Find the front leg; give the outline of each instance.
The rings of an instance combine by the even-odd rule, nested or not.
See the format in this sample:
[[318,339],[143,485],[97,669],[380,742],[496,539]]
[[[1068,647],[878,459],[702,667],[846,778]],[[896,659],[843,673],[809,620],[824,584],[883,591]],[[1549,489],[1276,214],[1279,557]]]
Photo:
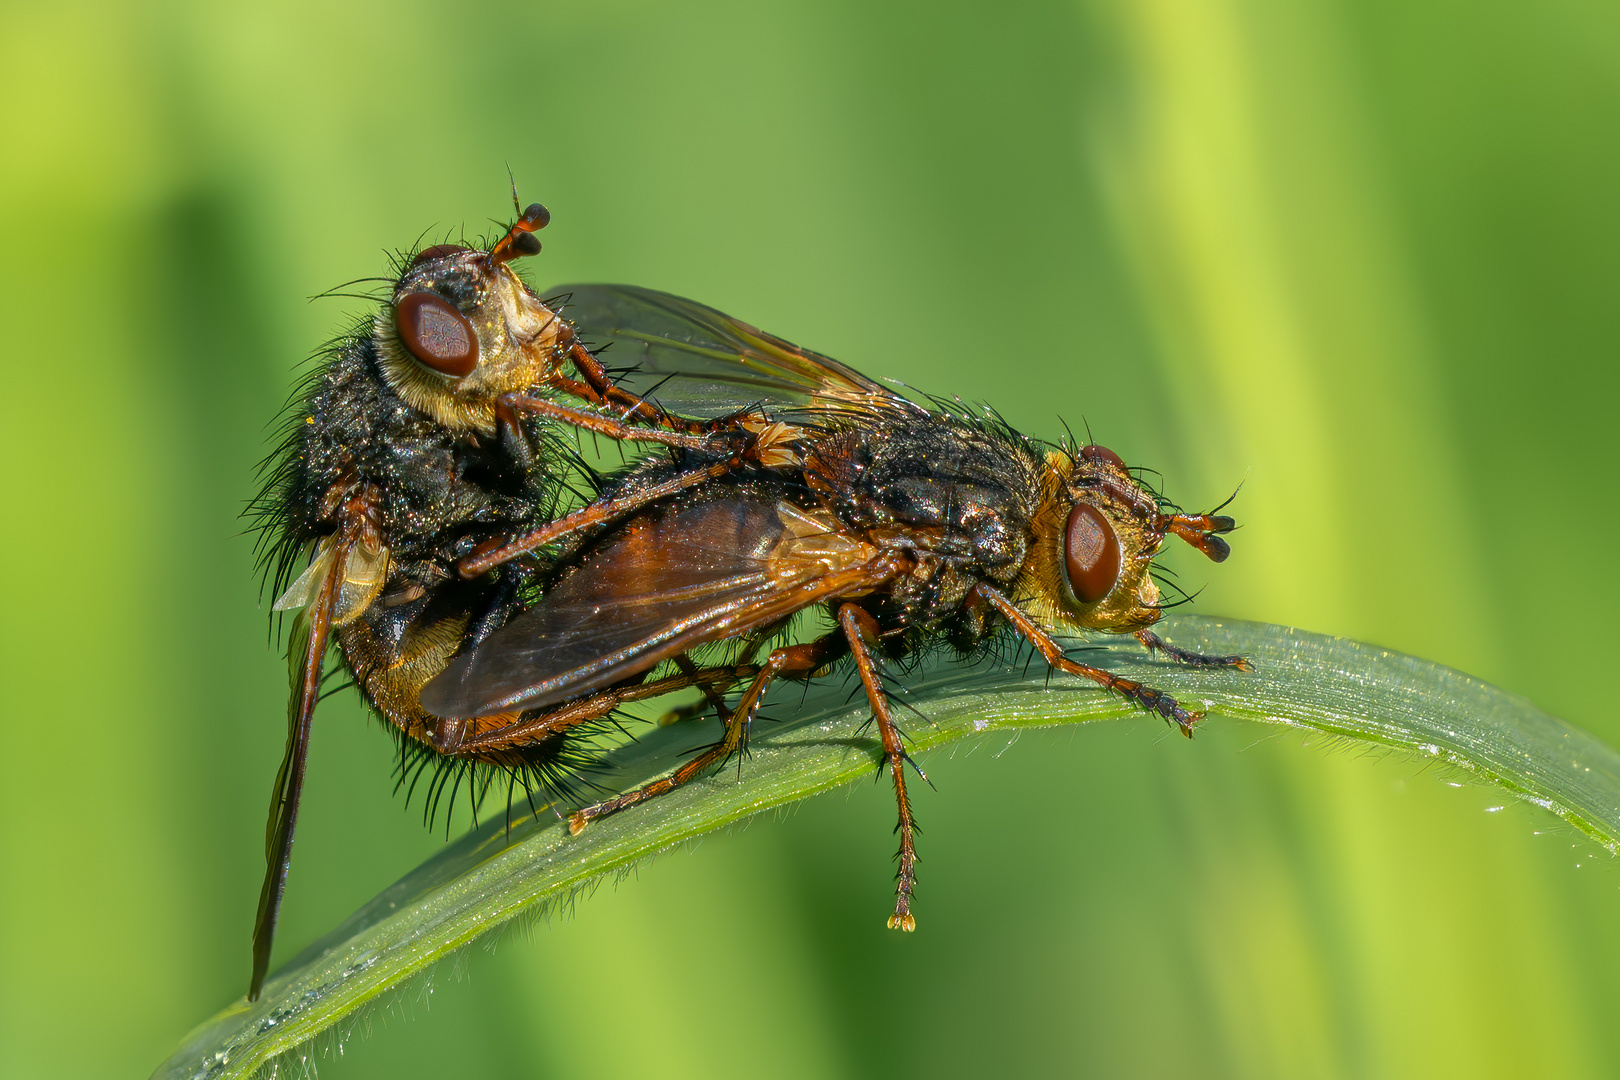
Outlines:
[[1152,653],[1161,653],[1176,663],[1195,668],[1233,668],[1243,671],[1253,671],[1252,665],[1247,658],[1240,655],[1218,655],[1202,654],[1181,649],[1166,642],[1156,634],[1147,630],[1137,631],[1135,637]]
[[1016,632],[1030,642],[1051,666],[1064,672],[1093,680],[1107,689],[1120,694],[1133,704],[1176,724],[1187,738],[1192,737],[1195,724],[1202,718],[1202,714],[1185,709],[1176,699],[1161,691],[1100,668],[1080,663],[1069,658],[1060,644],[1032,618],[998,590],[980,581],[969,594],[980,596],[1008,621]]
[[617,387],[599,360],[575,335],[571,326],[565,322],[563,327],[569,339],[566,351],[584,380],[573,380],[559,374],[554,379],[555,387],[580,399],[611,406],[621,411],[625,417],[687,433],[702,433],[717,430],[716,422],[694,421],[669,414],[654,403],[635,396]]
[[520,414],[508,397],[504,396],[496,400],[494,410],[496,425],[496,442],[501,455],[503,473],[516,478],[524,478],[532,474],[537,464],[537,455],[535,445],[523,427]]
[[496,567],[578,531],[610,523],[634,511],[686,489],[719,477],[740,466],[739,459],[731,458],[685,472],[661,483],[619,496],[600,500],[518,537],[488,541],[458,563],[458,572],[463,579],[472,580]]
[[560,422],[616,440],[656,443],[680,449],[712,451],[729,447],[740,437],[731,431],[710,434],[668,430],[645,421],[637,423],[608,414],[564,405],[527,394],[513,393],[502,396],[501,401],[514,412],[535,415]]

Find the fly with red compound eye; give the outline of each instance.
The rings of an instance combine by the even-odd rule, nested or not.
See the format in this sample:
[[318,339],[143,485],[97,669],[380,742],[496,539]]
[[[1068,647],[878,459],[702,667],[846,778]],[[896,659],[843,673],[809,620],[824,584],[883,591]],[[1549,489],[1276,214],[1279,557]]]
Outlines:
[[[446,723],[421,711],[417,693],[457,654],[476,645],[520,610],[522,587],[544,559],[508,557],[487,574],[461,575],[457,564],[491,550],[529,549],[639,506],[635,497],[569,509],[574,453],[565,433],[572,429],[694,453],[703,459],[637,497],[653,500],[743,464],[778,460],[772,441],[793,437],[781,424],[764,431],[752,416],[681,419],[618,387],[564,318],[529,289],[511,267],[515,258],[537,254],[549,213],[536,202],[490,247],[436,244],[401,260],[391,289],[371,320],[324,352],[290,410],[284,442],[266,463],[268,482],[248,512],[259,523],[261,567],[278,597],[275,611],[294,613],[288,658],[291,687],[287,748],[275,783],[267,832],[267,871],[255,925],[250,998],[257,996],[265,976],[293,843],[311,729],[330,639],[369,705],[401,736],[409,764],[455,757],[458,746],[517,717]],[[477,756],[525,788],[567,779],[567,763],[530,744]],[[737,674],[689,669],[661,683],[620,689],[576,704],[575,715],[602,718],[620,703],[682,686],[722,684]],[[434,785],[459,784],[466,771],[437,771]]]
[[[1150,649],[1191,667],[1248,669],[1242,657],[1201,655],[1173,647],[1150,631],[1164,609],[1150,570],[1164,540],[1175,534],[1217,563],[1229,556],[1230,516],[1182,513],[1145,488],[1115,453],[1099,445],[1055,448],[1025,437],[995,417],[918,404],[840,364],[690,301],[628,286],[583,286],[568,290],[577,331],[635,364],[621,386],[657,389],[660,404],[684,416],[722,416],[750,403],[795,431],[792,465],[748,465],[658,500],[580,541],[542,578],[543,597],[447,666],[421,693],[422,709],[456,724],[520,712],[521,722],[483,733],[476,747],[492,752],[528,741],[570,738],[575,699],[611,690],[707,644],[736,644],[738,700],[718,704],[724,737],[666,777],[576,812],[573,829],[675,789],[746,748],[750,725],[774,680],[811,678],[838,664],[851,665],[865,690],[899,807],[899,873],[890,928],[914,929],[915,821],[906,786],[907,751],[880,673],[884,662],[904,665],[942,645],[968,658],[1009,639],[1029,642],[1054,669],[1095,682],[1191,734],[1200,715],[1152,687],[1071,658],[1054,635],[1072,630],[1133,634]],[[712,459],[713,451],[694,450],[632,468],[603,493],[606,500],[634,500]],[[796,614],[821,607],[835,628],[813,640],[760,653]],[[494,553],[461,563],[464,575],[500,566]]]

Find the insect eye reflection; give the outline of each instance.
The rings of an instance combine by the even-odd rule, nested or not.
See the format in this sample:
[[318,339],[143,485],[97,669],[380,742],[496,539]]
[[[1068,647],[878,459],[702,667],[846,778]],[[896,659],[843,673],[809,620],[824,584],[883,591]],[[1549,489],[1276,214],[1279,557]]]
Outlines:
[[402,342],[414,357],[431,369],[445,376],[459,378],[470,374],[478,363],[478,341],[472,326],[446,299],[430,292],[415,292],[402,299],[396,309],[395,321]]
[[1065,530],[1065,566],[1069,586],[1077,599],[1084,604],[1097,603],[1109,594],[1118,579],[1121,563],[1121,547],[1115,532],[1101,512],[1084,503],[1075,505],[1069,516]]

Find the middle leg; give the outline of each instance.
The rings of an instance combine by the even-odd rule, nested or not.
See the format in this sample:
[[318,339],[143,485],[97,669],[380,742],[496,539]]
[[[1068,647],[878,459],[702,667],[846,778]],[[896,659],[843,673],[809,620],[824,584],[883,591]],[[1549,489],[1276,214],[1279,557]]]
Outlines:
[[749,727],[770,683],[779,676],[804,676],[814,672],[843,652],[842,636],[834,633],[809,643],[778,648],[769,655],[735,707],[721,712],[726,727],[721,739],[671,774],[631,791],[576,812],[570,819],[570,830],[577,834],[591,821],[675,790],[746,747]]
[[900,835],[895,908],[887,923],[889,929],[914,930],[917,924],[910,908],[916,881],[915,867],[918,860],[915,845],[916,822],[906,788],[904,766],[909,762],[926,783],[927,777],[905,751],[902,739],[894,722],[871,649],[878,642],[879,628],[870,614],[855,604],[847,603],[838,608],[838,621],[847,639],[878,728],[886,761],[890,770],[898,806],[899,817],[896,830]]
[[755,670],[747,665],[698,667],[683,656],[677,657],[678,672],[661,679],[611,687],[527,717],[513,716],[500,725],[473,734],[467,720],[445,720],[428,733],[428,742],[439,753],[449,757],[461,757],[499,762],[504,752],[516,750],[545,738],[608,716],[623,705],[667,695],[694,686],[713,695],[751,676]]

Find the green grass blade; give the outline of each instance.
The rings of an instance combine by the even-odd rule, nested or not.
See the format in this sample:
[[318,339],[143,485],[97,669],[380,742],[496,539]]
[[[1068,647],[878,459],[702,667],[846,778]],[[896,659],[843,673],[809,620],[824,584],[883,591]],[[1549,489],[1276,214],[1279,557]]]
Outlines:
[[[239,1077],[306,1041],[477,936],[639,860],[750,815],[870,775],[879,756],[875,738],[859,730],[869,713],[837,679],[820,683],[788,724],[759,724],[741,779],[731,769],[640,808],[597,822],[576,838],[552,817],[520,821],[508,833],[499,820],[474,830],[392,886],[275,974],[256,1004],[241,1000],[197,1029],[157,1072],[156,1077]],[[1215,653],[1241,652],[1255,660],[1255,673],[1187,671],[1164,665],[1116,642],[1098,661],[1210,710],[1210,724],[1236,719],[1298,727],[1437,760],[1554,813],[1610,851],[1620,850],[1620,753],[1516,697],[1454,670],[1361,643],[1270,625],[1185,617],[1166,621],[1163,633],[1177,645]],[[929,718],[908,725],[917,750],[925,750],[983,733],[1124,717],[1155,724],[1091,685],[1048,675],[1037,659],[1026,672],[1001,666],[933,665],[910,679],[909,701]],[[615,756],[612,783],[627,786],[667,769],[680,753],[715,737],[709,724],[687,724],[654,730]],[[780,694],[779,715],[797,693]]]

